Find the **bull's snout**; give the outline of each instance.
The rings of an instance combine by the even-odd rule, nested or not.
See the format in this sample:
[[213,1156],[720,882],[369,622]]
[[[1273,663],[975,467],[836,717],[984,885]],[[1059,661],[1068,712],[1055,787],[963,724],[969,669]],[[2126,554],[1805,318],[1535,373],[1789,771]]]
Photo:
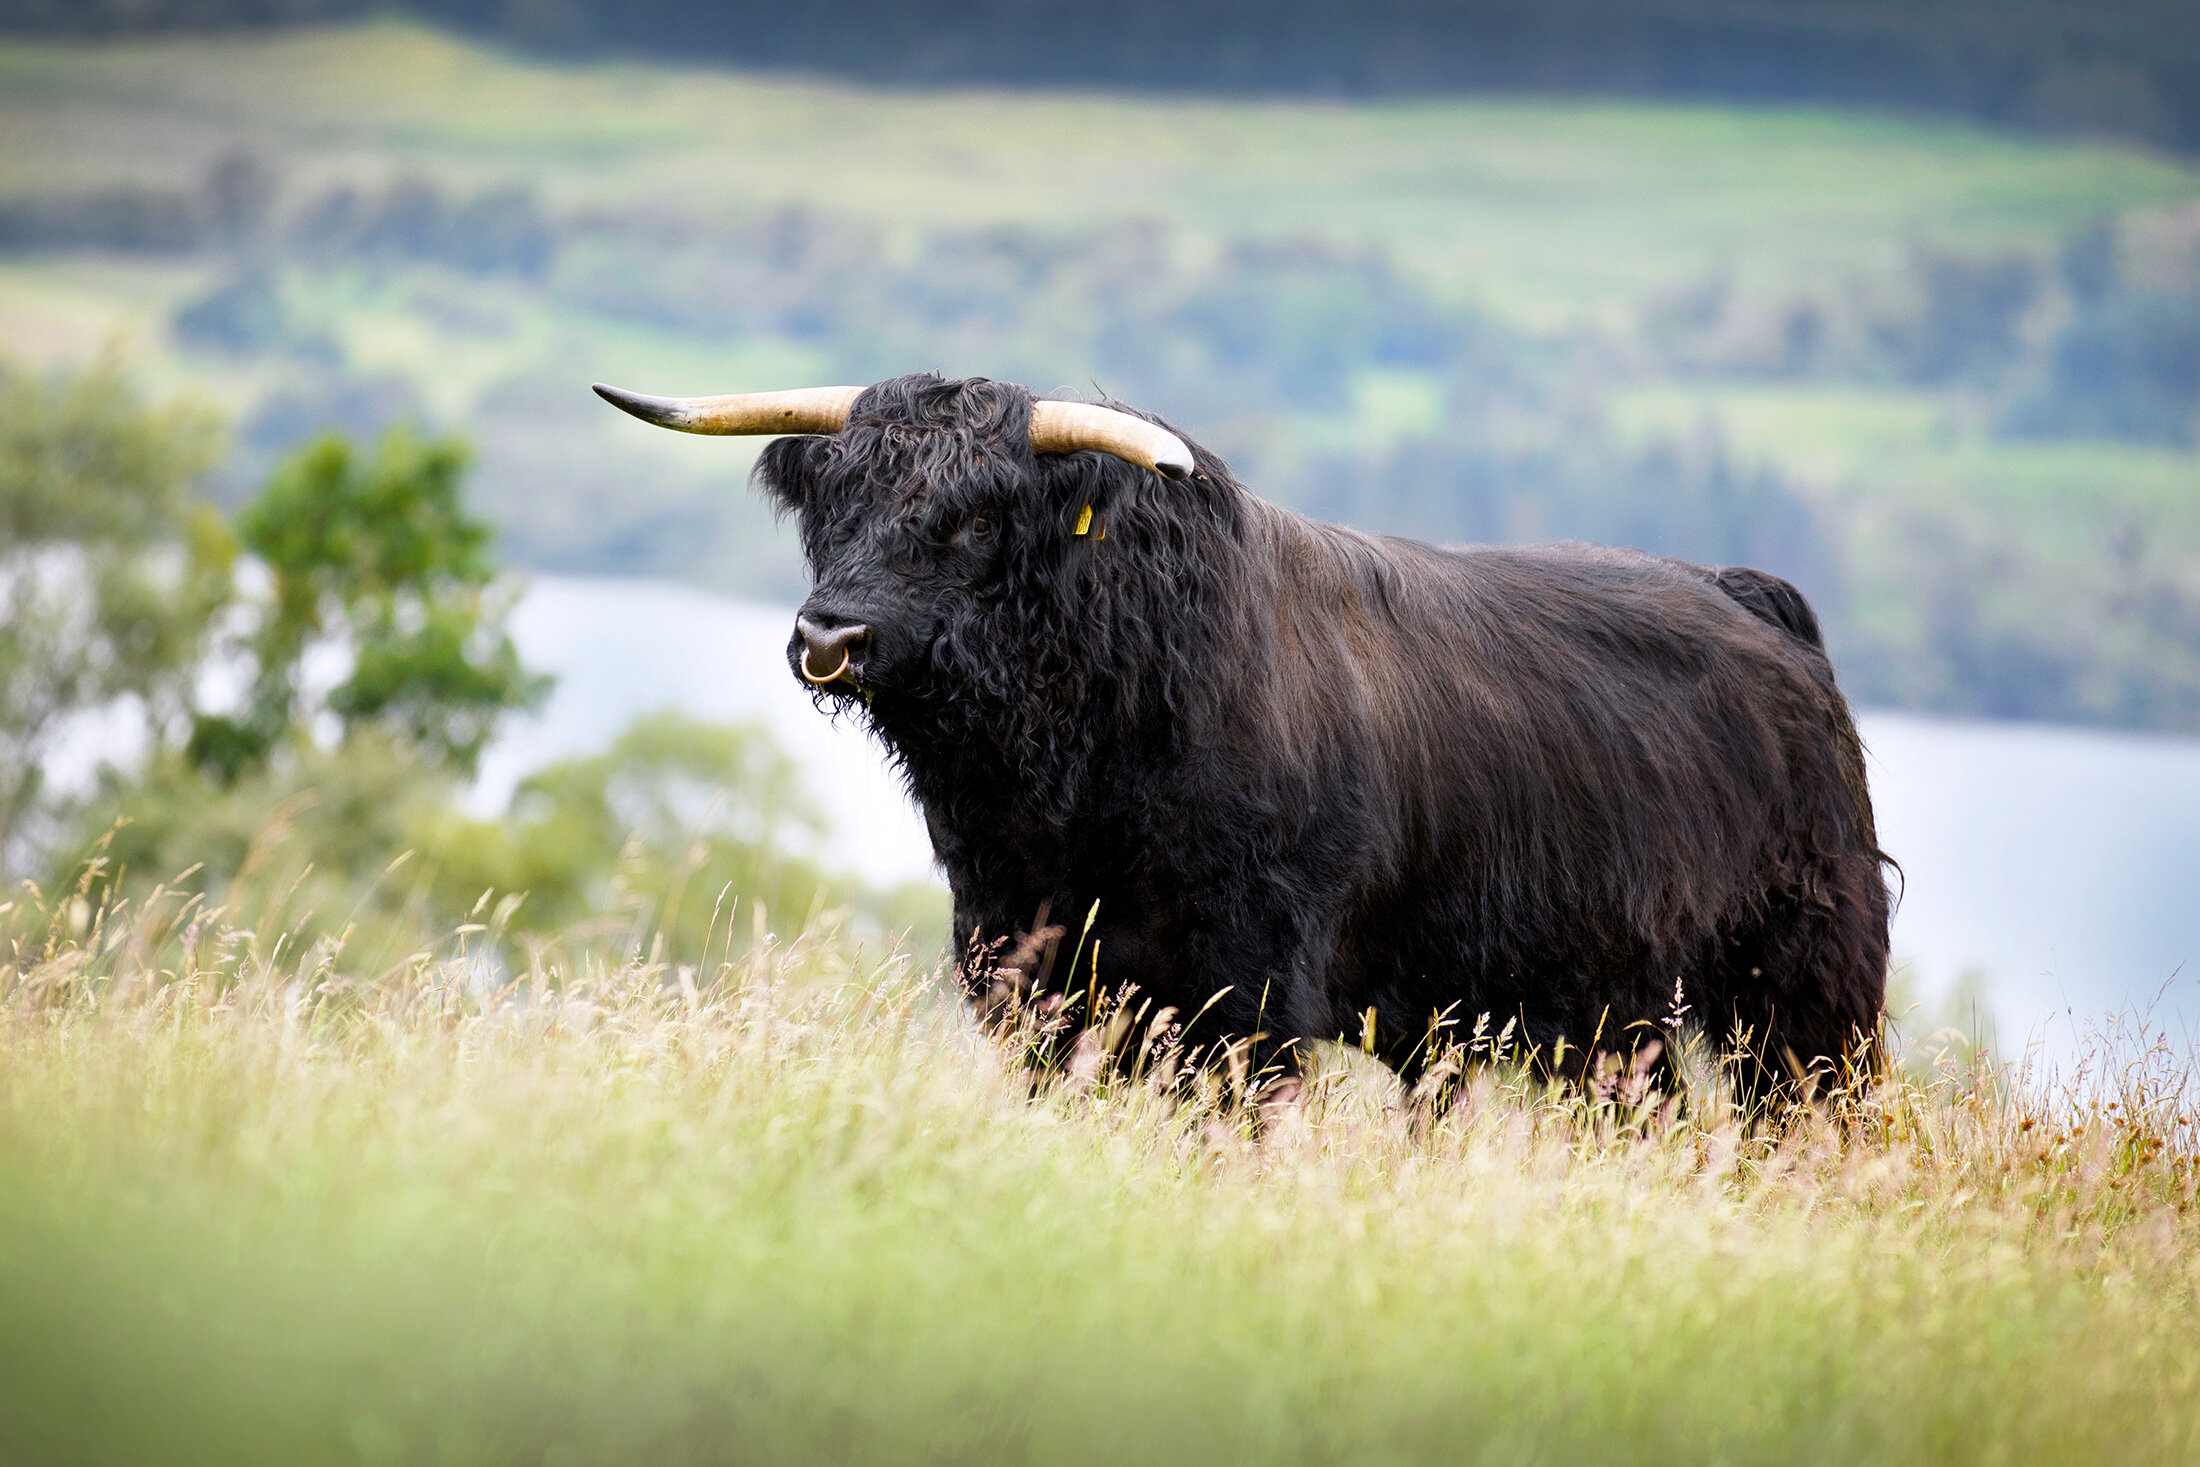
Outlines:
[[798,670],[807,681],[822,686],[836,681],[845,676],[852,677],[854,656],[870,638],[870,628],[858,622],[828,628],[805,615],[797,618],[796,630],[803,647]]

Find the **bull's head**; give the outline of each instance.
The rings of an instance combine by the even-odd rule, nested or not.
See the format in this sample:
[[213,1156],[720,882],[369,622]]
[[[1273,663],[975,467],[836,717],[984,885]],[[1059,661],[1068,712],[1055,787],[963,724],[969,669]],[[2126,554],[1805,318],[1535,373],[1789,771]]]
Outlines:
[[723,435],[793,434],[768,447],[757,472],[767,490],[797,517],[814,580],[789,645],[789,663],[810,684],[839,695],[920,688],[976,624],[985,603],[1014,597],[1017,575],[1060,554],[1064,534],[1086,534],[1094,502],[1123,471],[1096,472],[1095,452],[1176,480],[1192,474],[1193,456],[1178,437],[1140,417],[1094,404],[1036,400],[1012,384],[917,375],[878,384],[686,399],[649,397],[598,384],[595,392],[637,418],[679,431]]

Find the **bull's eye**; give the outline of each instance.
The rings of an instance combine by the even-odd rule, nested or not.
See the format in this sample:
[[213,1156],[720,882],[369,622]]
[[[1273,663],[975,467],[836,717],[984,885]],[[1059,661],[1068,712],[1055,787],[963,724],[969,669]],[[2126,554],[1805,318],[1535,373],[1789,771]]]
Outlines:
[[952,538],[952,546],[960,550],[978,552],[990,556],[992,545],[996,537],[997,521],[984,515],[976,515],[964,523]]

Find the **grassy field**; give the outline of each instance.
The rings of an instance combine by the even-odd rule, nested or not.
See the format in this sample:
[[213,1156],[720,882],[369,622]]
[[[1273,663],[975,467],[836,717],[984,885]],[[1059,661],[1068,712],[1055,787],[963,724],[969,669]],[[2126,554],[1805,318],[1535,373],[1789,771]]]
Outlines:
[[921,965],[818,933],[753,947],[699,973],[564,957],[499,969],[480,930],[388,964],[326,944],[298,953],[199,910],[104,915],[23,895],[7,909],[0,1012],[0,1457],[19,1462],[1025,1462],[2178,1463],[2200,1453],[2200,1230],[2189,1075],[2159,1052],[2103,1047],[2085,1073],[2020,1088],[1975,1071],[1889,1081],[1840,1124],[1744,1135],[1704,1096],[1687,1119],[1652,1125],[1482,1072],[1452,1110],[1411,1124],[1384,1076],[1348,1051],[1330,1053],[1310,1099],[1253,1136],[1247,1114],[1213,1093],[1182,1106],[1095,1064],[1075,1064],[1037,1095]]

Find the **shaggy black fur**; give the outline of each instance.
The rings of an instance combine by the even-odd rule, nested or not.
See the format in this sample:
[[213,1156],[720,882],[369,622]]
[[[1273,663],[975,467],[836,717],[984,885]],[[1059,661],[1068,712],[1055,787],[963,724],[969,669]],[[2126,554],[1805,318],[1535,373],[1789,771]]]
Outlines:
[[[914,375],[871,387],[839,435],[780,438],[764,452],[760,481],[798,520],[816,583],[803,614],[821,625],[871,628],[834,696],[851,700],[900,760],[950,881],[961,949],[1056,918],[1077,923],[1096,900],[1099,979],[1201,1017],[1192,1040],[1253,1039],[1262,1059],[1290,1066],[1290,1042],[1360,1034],[1372,1008],[1378,1051],[1410,1079],[1426,1061],[1432,1019],[1512,1018],[1540,1050],[1624,1049],[1683,1000],[1717,1037],[1747,1033],[1751,1082],[1778,1085],[1872,1054],[1883,1002],[1888,903],[1857,736],[1803,597],[1779,578],[1582,545],[1444,548],[1312,522],[1257,499],[1202,449],[1192,478],[1177,484],[1097,452],[1035,458],[1027,434],[1031,397],[1013,384]],[[1041,989],[1086,988],[1063,960]],[[965,968],[975,995],[994,975]],[[1073,534],[1087,504],[1097,533]]]

